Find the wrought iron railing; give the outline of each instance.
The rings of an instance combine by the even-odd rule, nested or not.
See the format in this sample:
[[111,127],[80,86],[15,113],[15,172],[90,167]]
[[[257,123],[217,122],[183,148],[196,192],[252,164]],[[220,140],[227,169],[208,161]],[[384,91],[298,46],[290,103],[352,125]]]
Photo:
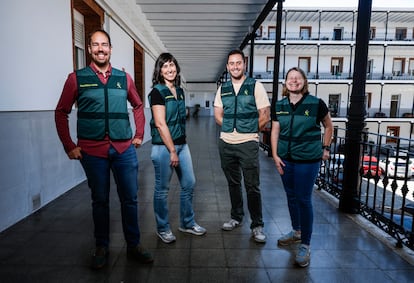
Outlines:
[[[395,239],[397,247],[407,246],[414,251],[414,228],[413,224],[414,202],[414,140],[392,137],[385,135],[364,132],[361,144],[361,157],[358,186],[359,210],[361,215],[383,230]],[[317,181],[318,189],[325,190],[337,198],[341,198],[343,179],[343,171],[346,160],[345,143],[346,129],[338,129],[332,145],[331,158],[322,164]]]
[[[359,178],[358,187],[359,213],[364,217],[391,236],[396,240],[396,246],[400,248],[404,245],[414,251],[414,228],[413,224],[414,216],[414,140],[373,133],[363,132],[361,141],[361,159],[358,177]],[[331,159],[322,162],[316,184],[319,190],[324,190],[340,200],[343,190],[344,166],[347,155],[345,151],[346,135],[346,129],[336,128],[331,147]],[[262,134],[260,146],[270,154],[270,129],[266,129]]]

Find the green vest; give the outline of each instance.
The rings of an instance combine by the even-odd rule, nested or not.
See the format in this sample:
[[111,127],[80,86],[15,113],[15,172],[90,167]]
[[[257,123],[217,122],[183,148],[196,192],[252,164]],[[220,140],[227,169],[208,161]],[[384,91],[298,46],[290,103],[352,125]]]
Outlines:
[[77,134],[79,139],[102,140],[108,134],[111,140],[124,140],[131,139],[132,135],[129,119],[127,105],[127,80],[125,72],[113,68],[112,73],[106,84],[103,84],[95,73],[90,67],[76,71],[78,90],[78,94],[77,103],[78,107]]
[[[153,87],[158,90],[165,102],[166,122],[172,138],[174,141],[186,135],[185,130],[186,116],[186,112],[184,92],[182,88],[176,86],[177,100],[166,85],[158,84]],[[160,145],[164,144],[158,130],[155,126],[152,112],[152,117],[150,121],[152,141],[152,144],[156,144]],[[151,95],[149,95],[150,103],[151,101]]]
[[288,97],[276,102],[275,108],[278,121],[280,124],[280,129],[278,147],[278,155],[282,158],[297,161],[308,161],[321,159],[322,153],[321,131],[320,126],[317,122],[317,118],[319,105],[319,99],[313,96],[308,94],[295,110],[291,108]]
[[221,99],[222,99],[224,115],[223,114],[222,131],[225,132],[233,132],[234,128],[240,133],[258,133],[258,112],[255,100],[254,92],[255,86],[255,80],[251,78],[246,78],[241,87],[237,95],[235,93],[232,82],[228,81],[222,84],[221,89]]

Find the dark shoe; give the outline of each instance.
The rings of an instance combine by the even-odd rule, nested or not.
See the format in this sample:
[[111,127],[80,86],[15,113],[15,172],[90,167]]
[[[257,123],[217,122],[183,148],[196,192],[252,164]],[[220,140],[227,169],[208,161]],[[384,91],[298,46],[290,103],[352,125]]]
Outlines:
[[128,247],[127,250],[127,257],[130,259],[138,261],[138,262],[148,264],[153,262],[154,261],[152,255],[140,245],[135,246],[137,247]]
[[91,266],[92,269],[100,269],[107,265],[109,252],[107,247],[96,247],[96,249],[92,257],[92,261]]

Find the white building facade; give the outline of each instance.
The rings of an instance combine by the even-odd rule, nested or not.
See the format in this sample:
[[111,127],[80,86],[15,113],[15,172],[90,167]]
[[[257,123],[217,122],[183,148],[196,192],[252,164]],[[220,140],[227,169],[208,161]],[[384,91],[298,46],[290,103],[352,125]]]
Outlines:
[[[283,10],[282,15],[280,57],[279,76],[279,100],[285,74],[289,68],[297,66],[303,69],[307,74],[311,93],[323,99],[329,107],[337,126],[344,127],[343,121],[347,116],[352,90],[352,83],[356,43],[357,11],[350,8],[342,9],[334,8],[289,8]],[[366,131],[377,132],[379,128],[381,133],[389,135],[410,138],[412,133],[414,106],[414,9],[377,9],[373,8],[371,17],[366,86]],[[275,54],[276,10],[267,17],[256,33],[253,56],[253,76],[264,83],[271,97]],[[245,54],[249,57],[251,45],[245,48]]]

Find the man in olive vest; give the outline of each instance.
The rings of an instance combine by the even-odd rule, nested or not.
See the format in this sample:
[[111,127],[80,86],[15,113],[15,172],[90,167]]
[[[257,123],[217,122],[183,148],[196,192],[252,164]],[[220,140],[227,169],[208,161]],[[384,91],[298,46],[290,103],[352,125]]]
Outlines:
[[227,179],[231,202],[231,219],[223,224],[222,229],[229,232],[242,224],[244,214],[243,207],[243,198],[241,186],[242,174],[246,191],[248,207],[251,219],[252,238],[257,242],[266,243],[266,236],[263,231],[262,209],[259,174],[259,161],[258,157],[259,147],[259,132],[270,121],[270,105],[266,90],[261,83],[251,78],[247,78],[244,74],[246,67],[244,53],[239,50],[233,50],[228,54],[227,69],[231,76],[231,80],[223,83],[217,91],[214,104],[214,113],[217,124],[221,126],[219,149],[222,169]]
[[[153,257],[140,245],[140,232],[138,224],[137,205],[138,175],[138,161],[135,148],[139,147],[143,141],[145,120],[142,103],[131,76],[123,71],[113,68],[110,63],[112,48],[109,34],[103,30],[96,30],[89,36],[88,49],[92,62],[88,67],[75,71],[68,76],[55,111],[55,119],[58,135],[70,160],[79,160],[85,172],[91,192],[92,202],[92,209],[96,250],[92,257],[92,268],[97,269],[104,267],[108,263],[109,245],[109,211],[110,171],[112,170],[121,204],[122,223],[124,236],[127,243],[127,257],[143,263],[153,263]],[[69,128],[68,117],[75,103],[78,108],[77,115],[77,144],[71,139]],[[127,104],[128,100],[131,105],[136,129],[134,136],[130,126]]]

